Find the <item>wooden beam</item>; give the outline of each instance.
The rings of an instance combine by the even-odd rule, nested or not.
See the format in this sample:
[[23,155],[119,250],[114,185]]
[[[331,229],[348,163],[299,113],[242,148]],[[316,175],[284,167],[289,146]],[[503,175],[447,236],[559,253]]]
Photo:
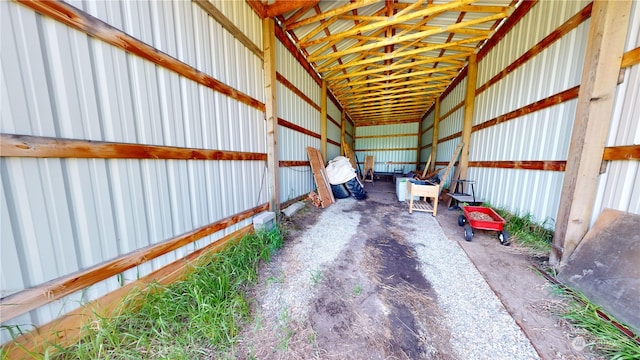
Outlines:
[[[442,27],[438,29],[407,34],[387,39],[381,39],[375,42],[359,46],[352,47],[336,52],[328,54],[314,53],[309,55],[309,61],[313,62],[326,59],[338,58],[347,55],[355,53],[359,53],[376,49],[389,45],[405,43],[413,44],[413,40],[420,40],[453,29],[465,26],[470,26],[481,23],[501,19],[507,16],[501,12],[500,14],[491,15],[478,19],[471,20]],[[485,36],[477,36],[478,41],[483,41],[488,38]],[[454,3],[447,3],[442,5],[433,5],[433,7],[450,5]]]
[[466,47],[462,45],[476,43],[486,38],[484,37],[472,37],[474,38],[463,39],[441,44],[434,44],[415,46],[415,48],[409,49],[397,49],[388,54],[384,53],[377,56],[369,56],[365,58],[357,57],[354,60],[337,65],[331,61],[318,65],[317,70],[320,72],[324,72],[328,68],[334,71],[361,65],[378,63],[393,58],[398,58],[417,55],[431,51],[444,49],[458,51],[465,54],[469,54],[474,52],[474,48],[470,46]]
[[341,114],[341,123],[340,127],[341,133],[341,137],[340,141],[341,145],[340,154],[343,154],[344,152],[345,137],[346,131],[346,113],[344,109],[342,109]]
[[472,130],[474,132],[514,119],[560,104],[578,97],[579,90],[579,86],[574,87],[527,105],[479,124],[474,126]]
[[380,0],[357,0],[353,2],[339,7],[331,10],[322,12],[316,15],[288,25],[286,26],[286,30],[292,30],[299,27],[317,22],[329,18],[340,15],[355,9],[374,3],[378,2]]
[[48,323],[40,326],[36,330],[26,333],[3,345],[2,350],[9,359],[30,359],[35,354],[44,354],[57,347],[66,347],[76,343],[83,336],[82,327],[98,317],[110,317],[122,304],[122,300],[134,291],[147,292],[150,284],[168,285],[184,277],[191,269],[190,265],[196,264],[200,257],[207,253],[220,251],[239,239],[253,231],[253,225],[250,224],[234,232],[219,239],[212,243],[141,278],[107,294],[55,319]]
[[323,78],[321,89],[321,149],[322,158],[327,159],[327,82]]
[[640,160],[640,145],[628,145],[626,146],[618,146],[608,147],[604,149],[603,160],[607,161],[624,160]]
[[191,0],[199,6],[233,36],[252,52],[262,60],[263,60],[263,50],[250,39],[219,10],[215,6],[215,5],[208,0]]
[[266,160],[268,155],[261,153],[244,152],[163,146],[95,141],[32,136],[28,135],[0,134],[0,157],[25,157],[48,158],[138,159],[160,159],[193,160]]
[[105,42],[115,47],[136,55],[155,64],[178,74],[184,77],[261,111],[264,111],[264,104],[248,95],[228,85],[157,49],[108,24],[103,21],[84,12],[62,1],[39,1],[15,0],[19,3],[68,26],[73,29],[80,31]]
[[[417,78],[422,77],[424,81],[430,81],[430,77],[423,75],[430,75],[436,73],[442,73],[447,74],[452,73],[457,73],[461,68],[457,66],[450,66],[446,67],[441,67],[433,69],[433,68],[420,71],[402,72],[394,74],[381,76],[382,77],[367,77],[367,79],[353,81],[347,81],[347,79],[340,79],[345,81],[336,82],[330,81],[334,79],[327,79],[328,82],[337,90],[344,88],[373,83],[386,82],[393,80],[397,80],[409,78]],[[395,66],[390,65],[386,71],[393,71]],[[383,72],[381,71],[376,71],[376,73]]]
[[308,8],[314,6],[320,2],[320,0],[275,0],[275,2],[270,4],[265,4],[265,17],[275,17],[294,10],[300,8]]
[[264,54],[265,110],[265,114],[267,133],[267,163],[269,190],[269,198],[270,210],[278,214],[280,201],[280,185],[279,174],[280,172],[278,164],[279,159],[278,148],[278,122],[277,99],[276,47],[275,34],[275,21],[271,18],[264,18],[262,22],[263,48]]
[[416,117],[417,118],[407,118],[399,117],[397,118],[393,118],[391,122],[391,120],[375,120],[377,119],[371,120],[369,119],[358,122],[358,126],[364,127],[365,126],[388,125],[390,124],[393,125],[401,124],[406,123],[414,123],[420,121],[420,119]]
[[548,171],[565,171],[566,161],[470,161],[468,167],[492,168],[513,169],[535,170]]
[[470,147],[470,141],[472,129],[474,113],[476,92],[477,72],[477,58],[475,54],[472,54],[469,58],[466,86],[465,100],[463,121],[462,134],[462,142],[464,146],[460,155],[459,165],[459,179],[467,179],[467,175]]
[[377,135],[372,135],[362,136],[358,136],[358,139],[373,138],[392,138],[403,137],[416,136],[419,134],[411,133],[406,133],[404,134],[397,134]]
[[629,67],[636,64],[640,63],[640,47],[639,47],[625,53],[622,59],[621,66],[623,68]]
[[603,154],[612,115],[613,102],[615,97],[618,77],[627,33],[631,4],[631,0],[621,1],[594,0],[580,89],[562,190],[562,195],[557,216],[550,262],[561,269],[589,229]]
[[295,167],[306,166],[310,166],[310,162],[307,160],[290,160],[286,161],[279,161],[279,167]]
[[280,118],[278,118],[278,125],[285,127],[290,129],[307,135],[315,138],[320,139],[321,135],[296,124],[290,122],[284,119]]
[[368,152],[383,151],[414,151],[418,149],[419,148],[413,147],[407,147],[403,148],[373,148],[363,149],[363,148],[355,150],[355,152],[363,152],[370,151]]
[[50,281],[5,297],[0,299],[0,317],[4,321],[10,320],[27,312],[60,299],[132,268],[212,234],[266,210],[267,206],[263,204],[180,235],[161,242],[138,249],[114,259],[109,260],[102,263]]
[[418,122],[418,126],[417,141],[416,162],[416,169],[418,169],[420,165],[421,161],[421,157],[422,137],[422,129],[424,120],[422,120]]
[[434,120],[432,138],[432,143],[431,158],[432,160],[429,171],[433,171],[437,160],[438,141],[441,106],[440,98],[436,99],[435,107]]
[[[305,47],[317,45],[324,42],[343,39],[347,37],[362,34],[366,34],[373,31],[386,28],[390,26],[406,22],[436,14],[452,10],[460,6],[461,2],[453,2],[441,4],[433,4],[424,8],[403,14],[399,13],[389,17],[384,17],[371,22],[363,22],[358,26],[354,26],[344,31],[328,36],[319,39],[313,40],[300,44],[301,47]],[[444,32],[443,27],[437,27],[439,28],[427,30],[436,33]],[[461,0],[470,3],[475,0]],[[416,38],[423,38],[421,35]],[[429,35],[433,35],[431,32]]]

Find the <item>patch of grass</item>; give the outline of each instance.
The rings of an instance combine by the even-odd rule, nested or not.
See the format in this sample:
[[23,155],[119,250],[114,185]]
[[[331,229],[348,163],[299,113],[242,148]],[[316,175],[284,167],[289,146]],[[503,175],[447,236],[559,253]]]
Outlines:
[[588,333],[588,345],[592,351],[605,356],[610,359],[623,360],[640,359],[640,345],[632,339],[623,333],[610,322],[603,319],[597,313],[600,308],[588,300],[588,298],[581,293],[558,286],[554,286],[555,291],[565,300],[559,316],[567,320],[575,327]]
[[354,296],[358,296],[362,294],[362,286],[360,284],[356,284],[352,290],[352,292]]
[[289,342],[295,333],[295,331],[290,328],[289,324],[290,320],[288,310],[285,305],[281,310],[279,317],[280,325],[279,329],[280,335],[280,339],[278,344],[276,348],[278,350],[287,351],[289,346]]
[[535,253],[549,254],[551,247],[553,236],[553,231],[546,228],[549,220],[547,220],[541,224],[537,223],[531,214],[520,215],[512,214],[504,209],[494,208],[499,215],[506,220],[505,229],[510,235],[510,238],[517,241],[520,244],[530,249]]
[[317,270],[310,271],[312,284],[315,286],[316,285],[323,279],[323,274],[321,270],[319,269],[315,269]]
[[271,256],[284,242],[279,229],[246,236],[220,252],[205,254],[184,279],[167,286],[152,284],[147,291],[130,293],[114,316],[108,318],[100,317],[84,330],[86,334],[77,344],[67,348],[58,348],[59,352],[51,358],[60,359],[125,359],[129,358],[168,359],[200,358],[209,356],[212,349],[223,349],[232,344],[239,329],[240,322],[248,318],[250,311],[244,292],[248,285],[254,284],[258,277],[257,271],[260,261],[269,261]]

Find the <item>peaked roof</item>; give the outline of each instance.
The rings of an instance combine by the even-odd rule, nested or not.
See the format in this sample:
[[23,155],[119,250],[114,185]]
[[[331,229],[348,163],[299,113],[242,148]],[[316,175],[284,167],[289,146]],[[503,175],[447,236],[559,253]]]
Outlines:
[[[294,1],[277,0],[262,6],[270,7],[279,25],[290,37],[306,59],[320,76],[326,80],[328,89],[334,94],[356,125],[413,122],[420,120],[466,65],[470,55],[477,52],[495,32],[500,25],[514,10],[520,0],[368,0]],[[276,7],[289,4],[277,14]]]

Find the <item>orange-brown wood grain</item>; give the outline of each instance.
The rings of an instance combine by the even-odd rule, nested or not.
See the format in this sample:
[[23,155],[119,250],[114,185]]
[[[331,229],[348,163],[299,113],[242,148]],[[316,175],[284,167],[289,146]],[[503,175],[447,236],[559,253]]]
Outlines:
[[69,158],[135,159],[170,159],[193,160],[266,160],[266,154],[262,153],[228,151],[218,150],[189,148],[109,142],[41,137],[24,135],[0,134],[0,156],[5,157]]
[[279,167],[293,167],[306,166],[310,166],[310,162],[309,161],[301,160],[289,160],[287,161],[279,161]]
[[566,161],[473,161],[469,163],[469,167],[499,168],[508,169],[542,170],[549,171],[565,171]]
[[607,147],[604,149],[603,160],[640,160],[640,145],[628,145],[626,146],[621,146]]
[[285,127],[290,129],[307,135],[315,138],[320,139],[321,135],[304,128],[300,126],[280,118],[278,118],[278,125]]
[[621,68],[625,68],[640,63],[640,47],[639,47],[625,53],[623,56],[621,63]]

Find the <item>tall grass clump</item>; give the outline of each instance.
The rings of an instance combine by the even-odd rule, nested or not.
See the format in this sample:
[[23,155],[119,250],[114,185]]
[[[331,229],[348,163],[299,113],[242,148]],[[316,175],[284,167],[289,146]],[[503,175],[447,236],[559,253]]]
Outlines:
[[625,334],[610,322],[601,318],[597,313],[601,308],[589,301],[587,297],[580,293],[560,286],[555,286],[555,291],[565,299],[558,315],[570,322],[574,327],[583,331],[587,340],[587,344],[591,350],[606,357],[606,358],[616,360],[623,360],[640,359],[640,344]]
[[215,352],[232,344],[242,321],[249,317],[250,311],[245,294],[247,287],[257,281],[259,261],[269,261],[272,254],[283,245],[283,237],[278,229],[267,232],[263,231],[248,235],[219,252],[211,252],[203,255],[183,279],[166,286],[154,284],[144,291],[137,291],[126,298],[115,315],[107,318],[99,317],[84,330],[85,336],[76,344],[67,348],[60,348],[54,358],[61,359],[184,359],[209,358]]
[[537,223],[531,214],[526,214],[521,216],[512,214],[504,209],[496,208],[496,212],[506,221],[505,228],[509,233],[512,240],[516,239],[518,243],[532,250],[533,253],[540,254],[549,254],[551,250],[551,246],[554,232],[546,228],[547,220],[542,224]]

